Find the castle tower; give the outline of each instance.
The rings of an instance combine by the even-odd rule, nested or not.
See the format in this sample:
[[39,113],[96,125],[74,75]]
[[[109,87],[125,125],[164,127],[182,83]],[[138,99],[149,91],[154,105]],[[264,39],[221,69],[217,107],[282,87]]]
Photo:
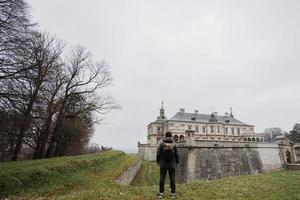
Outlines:
[[153,145],[157,145],[160,139],[162,138],[165,131],[165,125],[164,123],[167,119],[165,115],[164,103],[162,102],[160,110],[159,115],[155,121],[150,123],[148,126],[148,133],[147,140],[149,144]]

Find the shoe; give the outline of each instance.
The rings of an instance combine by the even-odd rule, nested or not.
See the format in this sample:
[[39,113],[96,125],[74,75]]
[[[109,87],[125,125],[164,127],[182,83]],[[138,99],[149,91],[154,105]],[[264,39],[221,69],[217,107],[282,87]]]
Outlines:
[[163,193],[157,193],[157,197],[160,198],[162,198],[163,197]]
[[174,198],[176,197],[176,193],[171,193],[171,197]]

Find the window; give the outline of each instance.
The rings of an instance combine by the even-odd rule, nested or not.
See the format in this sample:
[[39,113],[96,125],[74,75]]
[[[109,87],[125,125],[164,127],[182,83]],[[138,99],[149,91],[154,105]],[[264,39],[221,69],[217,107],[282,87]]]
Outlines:
[[192,129],[192,125],[188,125],[188,130],[191,130]]
[[217,129],[217,133],[220,133],[220,127],[218,125]]
[[184,137],[185,136],[181,135],[180,134],[179,141],[184,141]]
[[226,126],[225,130],[225,134],[228,134],[228,128]]
[[157,133],[160,133],[161,128],[159,127],[157,127]]
[[206,131],[206,129],[204,125],[202,128],[202,132],[205,133]]
[[197,124],[195,127],[196,132],[199,132],[199,126]]
[[172,138],[174,138],[175,142],[178,142],[178,136],[176,135]]
[[234,135],[234,128],[231,128],[231,134]]
[[213,133],[214,133],[214,126],[210,126],[210,132]]
[[240,128],[237,128],[237,134],[240,135]]

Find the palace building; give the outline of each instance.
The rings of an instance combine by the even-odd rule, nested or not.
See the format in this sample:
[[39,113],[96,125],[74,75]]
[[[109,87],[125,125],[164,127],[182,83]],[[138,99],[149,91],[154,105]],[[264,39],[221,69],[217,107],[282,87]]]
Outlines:
[[146,151],[141,153],[146,155],[146,160],[149,156],[150,161],[154,159],[155,150],[167,131],[171,131],[176,142],[181,142],[185,141],[188,133],[193,132],[194,138],[198,140],[211,141],[228,141],[237,142],[241,141],[258,142],[263,142],[263,137],[254,134],[254,126],[243,122],[235,118],[232,112],[232,109],[230,109],[230,113],[225,113],[224,115],[220,115],[216,112],[209,114],[200,114],[197,109],[193,113],[187,112],[182,107],[174,116],[169,119],[165,116],[165,110],[162,104],[159,115],[156,120],[150,123],[147,127],[147,143],[145,144],[138,143],[139,151]]
[[197,109],[193,113],[185,112],[185,109],[181,108],[174,116],[169,119],[167,119],[165,115],[165,111],[162,104],[162,106],[160,110],[160,114],[155,121],[150,123],[148,126],[147,143],[153,145],[158,144],[165,132],[170,131],[173,133],[174,141],[179,142],[185,140],[187,132],[194,131],[195,137],[196,139],[207,140],[218,140],[241,141],[249,141],[262,142],[263,138],[259,136],[255,137],[254,130],[254,126],[243,122],[233,117],[232,108],[230,113],[225,113],[225,115],[220,115],[216,112],[209,114],[200,114]]

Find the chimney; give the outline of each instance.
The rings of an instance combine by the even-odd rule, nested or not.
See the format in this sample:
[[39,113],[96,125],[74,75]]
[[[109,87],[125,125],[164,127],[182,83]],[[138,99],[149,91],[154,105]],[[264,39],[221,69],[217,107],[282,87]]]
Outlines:
[[195,110],[195,114],[198,114],[198,110]]
[[180,113],[184,113],[185,111],[185,109],[184,108],[180,108]]

